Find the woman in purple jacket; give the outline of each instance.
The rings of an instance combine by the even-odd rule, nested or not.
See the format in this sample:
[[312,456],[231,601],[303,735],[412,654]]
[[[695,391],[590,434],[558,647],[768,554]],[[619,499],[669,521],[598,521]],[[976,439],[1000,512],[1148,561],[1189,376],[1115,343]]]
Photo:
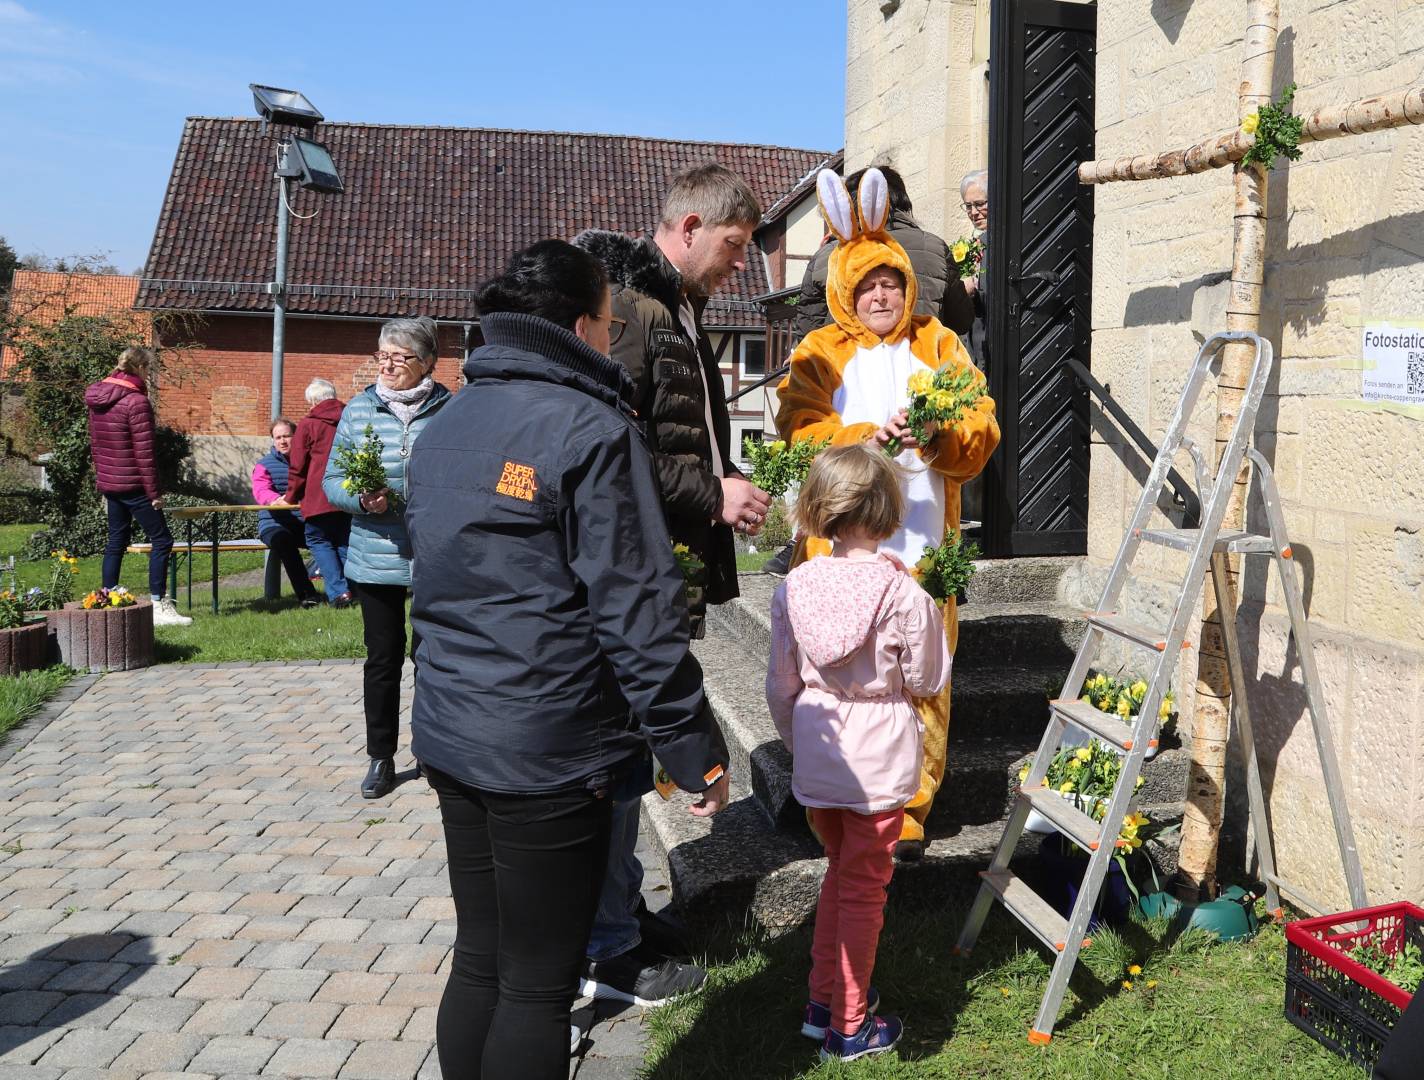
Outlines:
[[164,518],[156,464],[154,411],[147,394],[146,382],[157,356],[149,347],[133,346],[121,352],[115,372],[85,389],[91,449],[98,488],[107,503],[108,533],[102,564],[102,585],[108,589],[118,584],[123,557],[130,541],[132,521],[137,520],[152,544],[149,559],[149,589],[155,625],[188,625],[193,620],[178,613],[173,599],[165,596],[168,561],[174,541]]

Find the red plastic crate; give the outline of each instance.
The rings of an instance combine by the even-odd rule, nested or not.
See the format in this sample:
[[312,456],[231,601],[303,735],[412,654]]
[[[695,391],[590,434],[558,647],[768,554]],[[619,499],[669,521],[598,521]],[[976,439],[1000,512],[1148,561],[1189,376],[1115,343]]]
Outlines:
[[1287,924],[1287,963],[1285,1011],[1287,1019],[1327,1047],[1367,1068],[1372,1068],[1402,1012],[1414,996],[1348,956],[1349,950],[1361,941],[1372,941],[1392,956],[1410,942],[1424,949],[1424,910],[1405,901]]

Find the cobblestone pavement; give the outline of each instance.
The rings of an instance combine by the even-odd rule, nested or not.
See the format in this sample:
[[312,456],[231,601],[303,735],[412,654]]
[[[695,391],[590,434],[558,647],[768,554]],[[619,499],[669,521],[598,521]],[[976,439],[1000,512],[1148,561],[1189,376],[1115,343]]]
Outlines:
[[[436,1008],[448,968],[454,928],[437,803],[406,753],[397,762],[405,782],[384,801],[360,799],[363,729],[358,662],[159,667],[101,677],[22,732],[0,754],[5,780],[0,809],[0,1080],[65,1080],[263,1076],[390,1080],[440,1077],[433,1045]],[[574,1016],[590,1032],[570,1071],[584,1078],[632,1077],[642,1057],[642,1026],[637,1009],[611,1015],[585,1004]],[[667,902],[665,870],[651,864],[645,890],[654,910]]]

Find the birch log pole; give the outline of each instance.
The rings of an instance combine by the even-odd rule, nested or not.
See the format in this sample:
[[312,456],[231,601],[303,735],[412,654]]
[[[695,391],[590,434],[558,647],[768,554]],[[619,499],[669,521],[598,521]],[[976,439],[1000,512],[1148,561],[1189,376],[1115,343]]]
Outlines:
[[[1193,734],[1187,796],[1175,893],[1183,901],[1208,899],[1215,895],[1217,854],[1225,799],[1226,754],[1230,728],[1230,675],[1223,646],[1215,591],[1208,583],[1202,598],[1203,622],[1199,646]],[[1227,330],[1258,332],[1264,279],[1268,172],[1258,164],[1244,166],[1238,162],[1234,170],[1234,224],[1233,261],[1227,312]],[[1279,0],[1248,0],[1238,115],[1244,116],[1270,102],[1279,19]],[[1226,346],[1217,383],[1216,460],[1219,465],[1240,407],[1254,352],[1249,345]],[[1234,483],[1222,529],[1242,529],[1247,471],[1244,464]],[[1225,587],[1234,611],[1240,556],[1214,560],[1215,567],[1230,567]]]
[[[1186,149],[1085,162],[1079,168],[1080,183],[1091,184],[1191,175],[1240,161],[1254,143],[1255,137],[1237,129],[1202,141]],[[1379,96],[1361,99],[1342,105],[1323,107],[1304,117],[1301,144],[1397,127],[1424,123],[1424,86],[1414,86]]]

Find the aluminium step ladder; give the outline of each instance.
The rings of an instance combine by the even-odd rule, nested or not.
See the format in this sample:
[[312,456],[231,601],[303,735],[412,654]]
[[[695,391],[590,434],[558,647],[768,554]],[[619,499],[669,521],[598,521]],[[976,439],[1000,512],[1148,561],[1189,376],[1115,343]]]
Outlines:
[[[1148,751],[1157,744],[1158,709],[1170,683],[1208,570],[1212,573],[1231,683],[1233,713],[1247,767],[1247,787],[1255,846],[1269,909],[1278,911],[1280,891],[1315,913],[1323,913],[1311,896],[1277,876],[1235,625],[1236,607],[1228,576],[1230,554],[1268,554],[1279,570],[1351,902],[1357,908],[1368,904],[1303,604],[1272,470],[1263,456],[1248,444],[1274,361],[1270,343],[1252,332],[1216,333],[1202,345],[1112,567],[1096,610],[1087,614],[1088,628],[1058,699],[1050,701],[1050,719],[996,851],[961,934],[956,951],[968,955],[996,899],[1057,955],[1044,997],[1028,1037],[1032,1043],[1048,1043],[1080,951],[1092,942],[1085,936]],[[1089,852],[1088,866],[1070,917],[1065,919],[1008,867],[1031,809],[1037,811],[1068,839]],[[1214,478],[1202,453],[1186,433],[1188,421],[1225,345],[1251,345],[1255,354],[1247,389]],[[1123,765],[1101,823],[1073,806],[1042,783],[1059,746],[1082,743],[1085,731],[1124,756]],[[1143,541],[1190,552],[1190,561],[1166,628],[1140,626],[1121,617],[1116,610],[1135,555]],[[1133,724],[1107,714],[1078,697],[1098,650],[1109,638],[1127,642],[1155,656],[1144,699]],[[1203,506],[1200,529],[1148,529],[1178,450],[1190,453]],[[1234,483],[1248,460],[1254,482],[1247,487],[1247,508],[1254,485],[1270,534],[1221,529]]]

